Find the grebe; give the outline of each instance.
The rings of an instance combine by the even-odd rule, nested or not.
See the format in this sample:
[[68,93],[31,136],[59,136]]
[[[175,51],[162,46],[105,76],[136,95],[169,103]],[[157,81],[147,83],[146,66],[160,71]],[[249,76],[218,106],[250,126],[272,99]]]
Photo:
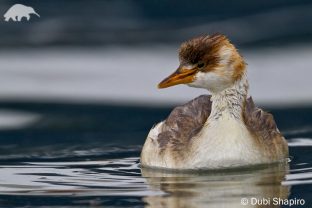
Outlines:
[[179,53],[180,65],[177,70],[158,85],[159,88],[164,88],[179,84],[186,84],[192,87],[203,88],[210,91],[211,95],[202,95],[187,103],[174,109],[166,120],[159,123],[150,130],[141,153],[141,165],[149,167],[175,169],[217,169],[279,162],[285,161],[288,156],[288,146],[286,140],[279,131],[272,115],[254,106],[252,98],[248,96],[248,83],[246,75],[246,65],[242,57],[226,37],[220,34],[210,35],[192,39],[182,44]]

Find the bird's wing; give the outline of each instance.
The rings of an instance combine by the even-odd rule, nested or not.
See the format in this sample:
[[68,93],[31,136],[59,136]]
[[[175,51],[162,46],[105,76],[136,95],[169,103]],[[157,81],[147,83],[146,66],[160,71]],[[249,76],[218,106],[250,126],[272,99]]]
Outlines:
[[173,149],[178,150],[183,147],[202,129],[205,122],[209,116],[211,111],[211,106],[212,102],[210,101],[211,95],[202,95],[198,97],[181,106],[176,107],[170,114],[167,119],[163,123],[162,128],[157,140],[160,148],[165,149],[170,145]]
[[278,129],[272,114],[268,113],[257,107],[255,105],[251,97],[247,99],[245,109],[243,113],[244,121],[246,126],[249,131],[254,137],[260,146],[264,148],[269,152],[270,152],[272,157],[280,155],[288,155],[288,149],[287,144],[284,138]]
[[260,136],[264,139],[270,139],[273,135],[278,134],[280,134],[279,130],[278,130],[274,119],[272,115],[273,114],[268,113],[257,107],[255,105],[252,98],[251,97],[247,99],[247,100],[244,113],[244,120],[246,125],[251,132]]

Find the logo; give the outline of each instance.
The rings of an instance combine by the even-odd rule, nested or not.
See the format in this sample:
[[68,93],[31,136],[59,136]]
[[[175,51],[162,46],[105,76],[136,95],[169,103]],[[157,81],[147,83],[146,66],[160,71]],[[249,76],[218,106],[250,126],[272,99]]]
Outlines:
[[244,205],[248,205],[248,199],[246,198],[241,198],[241,204]]
[[18,21],[18,22],[22,21],[23,18],[26,18],[28,22],[29,21],[31,16],[29,15],[33,14],[38,16],[39,17],[41,16],[31,7],[20,4],[14,4],[4,15],[5,21],[7,22],[11,20],[15,21],[14,22]]

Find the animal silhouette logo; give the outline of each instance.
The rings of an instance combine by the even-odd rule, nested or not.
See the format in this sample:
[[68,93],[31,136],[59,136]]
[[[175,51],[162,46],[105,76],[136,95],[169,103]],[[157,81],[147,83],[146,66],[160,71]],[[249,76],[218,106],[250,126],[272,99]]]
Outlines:
[[23,5],[21,4],[14,4],[4,15],[5,21],[7,22],[11,20],[15,21],[14,22],[18,21],[18,22],[22,21],[23,18],[26,18],[28,22],[30,19],[30,15],[33,14],[38,16],[39,17],[41,16],[36,12],[35,11],[32,7]]

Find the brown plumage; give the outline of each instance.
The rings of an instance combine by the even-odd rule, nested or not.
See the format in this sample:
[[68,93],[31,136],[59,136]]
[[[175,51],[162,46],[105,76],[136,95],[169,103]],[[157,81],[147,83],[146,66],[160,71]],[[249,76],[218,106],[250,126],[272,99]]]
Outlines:
[[288,148],[287,143],[284,142],[284,138],[278,129],[274,119],[273,115],[260,109],[261,108],[256,107],[251,97],[246,101],[246,104],[243,115],[244,121],[249,131],[259,145],[262,149],[264,153],[268,154],[273,159],[277,159],[278,155],[288,155]]
[[[229,42],[225,36],[218,34],[214,34],[216,35],[208,36],[203,36],[195,38],[186,42],[182,43],[179,51],[179,55],[180,61],[183,65],[184,63],[191,64],[195,64],[202,60],[206,60],[208,64],[217,64],[220,58],[218,55],[218,50],[225,44],[229,44]],[[209,51],[209,53],[206,52]]]
[[256,107],[251,98],[247,98],[248,92],[248,82],[246,74],[246,64],[234,45],[223,35],[217,34],[215,35],[198,37],[185,42],[181,46],[179,53],[180,64],[177,70],[161,82],[157,87],[165,88],[180,84],[186,84],[192,87],[208,89],[212,96],[205,95],[198,97],[191,101],[174,109],[166,120],[156,125],[148,135],[141,154],[141,164],[147,166],[178,169],[219,168],[268,163],[283,161],[288,155],[288,148],[287,143],[277,128],[272,115]]
[[[192,142],[191,140],[196,138],[196,134],[200,132],[211,112],[211,106],[212,104],[210,95],[202,95],[185,104],[174,108],[168,117],[164,122],[162,131],[158,136],[158,141],[159,146],[162,151],[169,148],[173,151],[178,152],[180,157],[183,157],[183,153],[186,153],[190,143]],[[277,155],[281,155],[277,151],[285,152],[289,152],[286,144],[280,142],[280,138],[284,138],[279,131],[272,115],[255,106],[252,98],[251,97],[246,100],[245,108],[243,110],[244,123],[249,131],[254,137],[260,148],[263,148],[263,152],[268,152],[273,160]],[[279,150],[281,144],[283,148]]]
[[168,146],[168,145],[172,146],[173,151],[180,150],[187,145],[194,136],[201,130],[211,111],[211,103],[210,98],[212,97],[207,95],[203,95],[196,98],[181,106],[176,107],[170,114],[165,121],[163,126],[162,131],[158,136],[158,140],[159,146],[161,150],[165,150]]
[[[220,34],[215,34],[210,36],[201,36],[182,43],[179,52],[179,57],[181,65],[186,64],[197,64],[202,62],[206,65],[201,71],[207,72],[213,69],[219,65],[222,60],[222,58],[219,54],[220,49],[225,45],[233,50],[237,50],[224,35]],[[234,80],[239,79],[242,75],[245,67],[245,63],[239,53],[234,53],[230,61],[237,66],[235,66],[236,71],[233,75]]]

